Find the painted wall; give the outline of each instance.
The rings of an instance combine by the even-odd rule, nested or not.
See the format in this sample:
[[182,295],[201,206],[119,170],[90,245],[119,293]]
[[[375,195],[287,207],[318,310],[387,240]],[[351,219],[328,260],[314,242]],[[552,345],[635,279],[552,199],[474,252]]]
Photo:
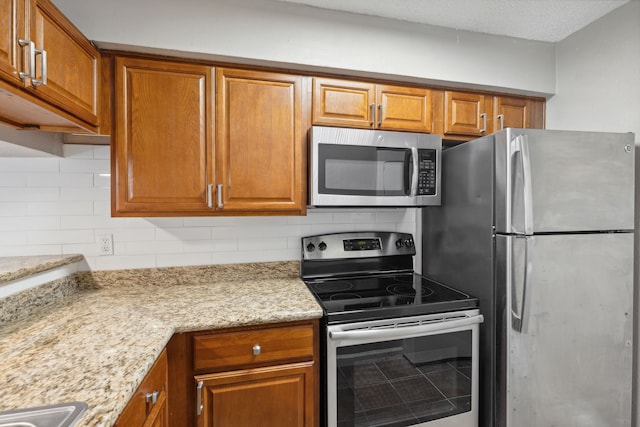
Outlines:
[[554,44],[494,36],[347,13],[335,12],[272,0],[137,0],[54,0],[55,4],[92,40],[118,44],[194,53],[220,56],[231,61],[285,64],[293,68],[315,68],[344,71],[352,74],[394,77],[409,81],[465,83],[467,87],[495,87],[522,93],[551,94],[555,89]]
[[[559,43],[557,47],[557,84],[556,95],[547,103],[547,127],[557,129],[574,129],[595,131],[634,132],[636,144],[636,171],[640,171],[640,1],[634,0],[621,7]],[[634,426],[639,427],[640,402],[638,398],[640,358],[639,344],[640,340],[640,293],[637,282],[640,262],[640,246],[636,232],[636,254],[635,319],[634,350],[636,355],[634,362]],[[640,174],[636,173],[636,230],[640,230]]]

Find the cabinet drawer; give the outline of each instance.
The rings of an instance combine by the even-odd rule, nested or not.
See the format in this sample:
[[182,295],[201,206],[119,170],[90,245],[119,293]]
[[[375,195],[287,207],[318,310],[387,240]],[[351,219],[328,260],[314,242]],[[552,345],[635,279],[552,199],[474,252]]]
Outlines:
[[266,329],[215,333],[194,336],[193,340],[194,350],[194,366],[196,370],[212,369],[219,370],[225,370],[242,367],[297,361],[312,360],[314,353],[314,330],[312,325],[300,325],[302,326],[280,327]]

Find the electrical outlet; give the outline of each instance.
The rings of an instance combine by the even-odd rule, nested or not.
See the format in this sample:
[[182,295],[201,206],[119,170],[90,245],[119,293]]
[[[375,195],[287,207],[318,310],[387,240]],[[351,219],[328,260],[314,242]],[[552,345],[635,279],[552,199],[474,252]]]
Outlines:
[[104,234],[98,236],[98,255],[113,255],[113,239],[111,234]]

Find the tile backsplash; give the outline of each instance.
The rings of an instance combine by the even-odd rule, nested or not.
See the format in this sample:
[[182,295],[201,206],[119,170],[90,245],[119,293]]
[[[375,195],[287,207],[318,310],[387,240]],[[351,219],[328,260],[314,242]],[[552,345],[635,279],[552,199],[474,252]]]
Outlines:
[[[63,254],[83,253],[92,270],[101,270],[213,264],[299,260],[301,236],[331,232],[364,230],[386,230],[416,233],[416,208],[380,209],[310,209],[305,217],[183,217],[161,218],[111,218],[110,213],[110,151],[108,146],[65,144],[63,158],[0,158],[0,256]],[[113,255],[99,256],[98,237],[105,234],[113,236]]]

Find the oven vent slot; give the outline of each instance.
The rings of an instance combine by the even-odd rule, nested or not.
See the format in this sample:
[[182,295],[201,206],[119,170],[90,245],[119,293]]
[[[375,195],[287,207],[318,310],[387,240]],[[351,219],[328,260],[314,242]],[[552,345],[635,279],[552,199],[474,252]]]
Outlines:
[[377,330],[394,329],[398,329],[408,327],[412,327],[432,324],[441,323],[448,321],[468,318],[469,316],[465,314],[448,314],[448,315],[436,318],[419,320],[415,320],[403,322],[386,323],[345,329],[345,331]]

